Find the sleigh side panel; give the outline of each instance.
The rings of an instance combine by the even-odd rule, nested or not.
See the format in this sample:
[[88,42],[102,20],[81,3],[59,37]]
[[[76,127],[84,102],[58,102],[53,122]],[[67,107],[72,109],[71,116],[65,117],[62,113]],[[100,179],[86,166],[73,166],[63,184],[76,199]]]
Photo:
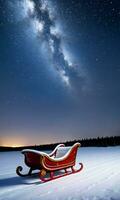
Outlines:
[[76,157],[77,150],[80,145],[79,144],[75,144],[65,157],[63,157],[59,159],[54,159],[47,156],[44,156],[42,160],[41,159],[41,164],[45,170],[49,171],[53,171],[63,169],[74,166],[75,165]]

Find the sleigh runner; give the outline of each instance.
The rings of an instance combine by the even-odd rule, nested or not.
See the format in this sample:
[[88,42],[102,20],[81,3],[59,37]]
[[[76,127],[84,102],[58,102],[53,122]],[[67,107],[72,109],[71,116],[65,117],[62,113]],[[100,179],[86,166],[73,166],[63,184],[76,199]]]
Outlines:
[[[37,169],[40,170],[39,175],[40,179],[44,182],[54,179],[64,176],[79,172],[82,170],[83,166],[83,164],[82,163],[78,163],[80,164],[80,168],[76,170],[74,167],[75,166],[76,158],[77,151],[80,146],[80,143],[76,143],[71,147],[65,147],[65,145],[63,144],[58,145],[53,151],[53,152],[49,154],[39,151],[27,149],[22,151],[25,157],[25,164],[30,168],[28,174],[23,174],[21,173],[22,169],[21,165],[17,167],[16,172],[19,176],[24,176],[31,175],[32,171]],[[60,174],[56,176],[55,177],[54,172],[59,171],[61,170],[64,170],[64,174]],[[50,176],[48,179],[46,176],[47,172],[50,172]],[[71,168],[71,171],[68,171],[68,168]]]

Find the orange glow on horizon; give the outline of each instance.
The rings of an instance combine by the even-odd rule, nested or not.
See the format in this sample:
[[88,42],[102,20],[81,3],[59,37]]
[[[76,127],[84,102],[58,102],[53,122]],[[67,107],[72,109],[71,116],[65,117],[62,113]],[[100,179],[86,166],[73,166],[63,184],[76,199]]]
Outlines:
[[20,135],[22,134],[16,134],[16,136],[11,134],[9,135],[5,135],[0,138],[0,146],[7,147],[11,147],[15,148],[17,147],[32,146],[38,145],[49,144],[54,143],[59,141],[59,139],[57,138],[52,137],[52,134],[50,134],[46,136],[45,134],[41,135],[30,134],[29,138],[26,132],[23,137],[22,135],[24,134]]
[[0,145],[0,146],[7,147],[14,147],[12,148],[24,146],[26,145],[24,141],[22,140],[24,139],[18,138],[11,138],[13,137],[9,138],[5,137],[7,138],[4,138],[4,141],[3,139]]
[[[18,139],[14,139],[16,138],[8,140],[6,138],[6,141],[3,141],[0,145],[0,146],[5,147],[10,147],[14,148],[28,146],[40,145],[42,143],[35,142],[33,142],[29,141],[29,142],[24,139],[25,140],[20,139],[22,140],[19,139],[20,144],[19,142],[18,144]],[[42,144],[47,144],[43,142]],[[49,141],[48,143],[50,143]]]
[[13,147],[13,148],[25,146],[26,145],[18,144],[4,144],[0,146],[7,147]]
[[23,145],[13,145],[10,147],[16,148],[17,147],[21,147]]

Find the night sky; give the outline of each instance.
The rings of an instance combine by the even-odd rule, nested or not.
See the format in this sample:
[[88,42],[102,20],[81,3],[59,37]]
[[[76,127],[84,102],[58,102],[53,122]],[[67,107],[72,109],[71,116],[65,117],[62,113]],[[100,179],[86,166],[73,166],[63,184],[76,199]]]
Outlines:
[[75,139],[95,137],[120,135],[120,0],[0,0],[0,145],[11,146],[52,143]]

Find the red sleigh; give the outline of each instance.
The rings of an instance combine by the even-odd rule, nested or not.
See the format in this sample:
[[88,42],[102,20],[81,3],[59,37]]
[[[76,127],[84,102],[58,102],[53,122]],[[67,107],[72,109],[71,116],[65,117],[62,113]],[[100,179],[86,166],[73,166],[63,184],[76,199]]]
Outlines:
[[[64,176],[79,172],[83,169],[83,165],[82,163],[78,163],[80,164],[80,168],[76,170],[74,167],[75,166],[76,158],[77,151],[80,146],[80,143],[76,143],[71,147],[65,147],[65,145],[63,144],[58,145],[53,151],[53,152],[49,154],[39,151],[27,149],[22,151],[25,157],[25,161],[26,165],[30,168],[28,174],[22,174],[21,172],[23,168],[20,166],[17,167],[16,172],[19,176],[27,176],[32,174],[32,171],[37,169],[40,170],[39,175],[40,179],[44,182],[54,179]],[[63,171],[64,169],[64,173],[54,176],[54,172],[63,170],[61,171]],[[50,178],[46,177],[47,172],[50,172]],[[72,169],[68,171],[68,168]]]

